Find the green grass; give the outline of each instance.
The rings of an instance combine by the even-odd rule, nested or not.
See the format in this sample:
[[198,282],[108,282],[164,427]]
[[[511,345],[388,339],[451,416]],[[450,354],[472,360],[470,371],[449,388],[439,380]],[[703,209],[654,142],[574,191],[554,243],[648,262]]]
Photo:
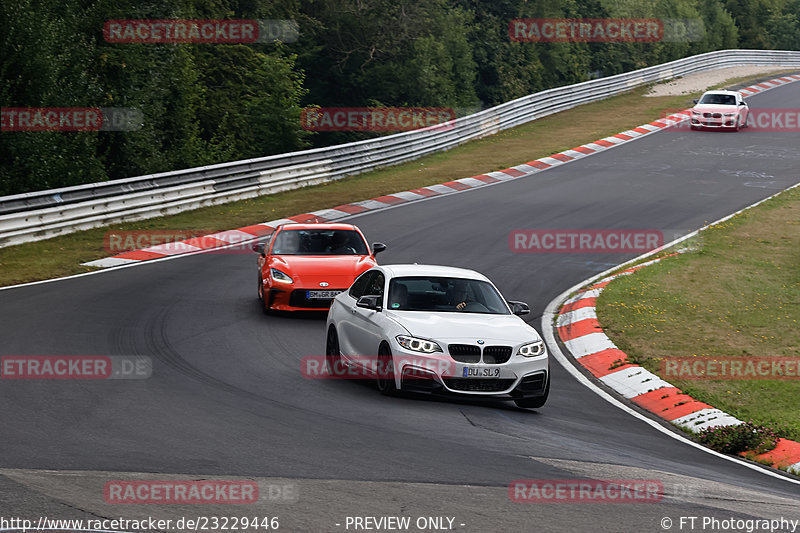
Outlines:
[[[800,188],[795,188],[702,233],[701,245],[693,251],[668,258],[609,284],[598,300],[598,317],[608,336],[637,363],[660,375],[660,362],[667,357],[800,357]],[[698,380],[684,381],[667,379],[694,397],[744,420],[778,429],[793,440],[800,440],[800,380]]]
[[[698,94],[664,97],[644,97],[646,86],[625,94],[556,114],[507,131],[411,162],[324,184],[257,198],[189,211],[175,215],[115,225],[0,249],[0,287],[95,270],[80,263],[113,255],[104,250],[103,236],[110,231],[153,230],[186,230],[212,232],[240,227],[352,202],[507,168],[624,131],[664,116],[664,110],[685,109]],[[727,81],[720,86],[729,85],[734,81]]]

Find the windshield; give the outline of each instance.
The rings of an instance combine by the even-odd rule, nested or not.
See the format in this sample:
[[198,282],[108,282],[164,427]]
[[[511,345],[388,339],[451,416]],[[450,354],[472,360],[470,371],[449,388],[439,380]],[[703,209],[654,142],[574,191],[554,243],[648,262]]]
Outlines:
[[734,95],[720,94],[710,93],[712,94],[705,94],[698,104],[728,105],[736,105],[736,99]]
[[362,236],[357,231],[351,230],[329,229],[300,229],[298,230],[283,230],[276,237],[271,253],[275,255],[369,255],[369,250]]
[[392,310],[405,311],[454,312],[489,314],[510,314],[502,297],[490,283],[478,280],[441,277],[401,277],[392,279],[389,288],[388,308]]

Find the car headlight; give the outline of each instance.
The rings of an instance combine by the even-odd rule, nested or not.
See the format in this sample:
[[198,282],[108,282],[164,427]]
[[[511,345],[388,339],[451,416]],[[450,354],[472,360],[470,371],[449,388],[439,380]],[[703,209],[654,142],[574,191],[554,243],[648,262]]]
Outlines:
[[425,353],[443,352],[442,348],[434,341],[401,335],[396,337],[397,342],[403,347],[410,350]]
[[732,113],[724,113],[724,116],[727,117],[732,117],[736,114]]
[[270,269],[272,280],[283,283],[293,283],[293,279],[285,273],[275,268]]
[[691,114],[694,115],[698,115],[702,114],[700,112],[695,110],[691,110]]
[[527,357],[533,357],[541,355],[545,352],[544,342],[541,339],[534,342],[521,346],[518,351],[518,355],[521,355]]

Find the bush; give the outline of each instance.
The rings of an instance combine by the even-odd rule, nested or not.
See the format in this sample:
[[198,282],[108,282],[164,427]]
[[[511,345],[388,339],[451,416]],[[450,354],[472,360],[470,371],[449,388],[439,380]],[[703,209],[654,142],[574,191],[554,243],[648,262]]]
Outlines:
[[780,436],[778,432],[765,426],[758,426],[751,421],[739,425],[729,426],[719,426],[706,429],[697,434],[699,442],[719,452],[734,454],[750,451],[758,455],[768,452],[776,447]]

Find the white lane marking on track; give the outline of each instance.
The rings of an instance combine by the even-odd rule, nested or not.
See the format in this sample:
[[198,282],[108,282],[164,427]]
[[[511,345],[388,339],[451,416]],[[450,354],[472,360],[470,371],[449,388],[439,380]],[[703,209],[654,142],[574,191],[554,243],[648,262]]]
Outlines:
[[577,322],[589,319],[597,319],[596,308],[594,307],[584,307],[559,315],[557,322],[557,327],[562,327]]
[[468,178],[463,178],[456,181],[464,185],[475,188],[476,187],[481,187],[487,185],[487,183],[475,178],[470,177]]
[[82,265],[95,267],[102,268],[110,268],[123,265],[141,262],[139,260],[119,258],[115,257],[108,257],[106,258],[100,259],[92,261],[86,263],[82,263]]
[[425,188],[439,193],[442,195],[447,195],[452,194],[458,190],[442,184],[433,185],[427,186]]
[[608,349],[616,349],[617,347],[603,332],[595,332],[572,339],[564,341],[564,343],[576,358],[580,358]]
[[697,432],[711,427],[739,425],[744,422],[716,408],[706,408],[672,420],[672,423],[686,428],[693,432]]
[[603,290],[603,288],[598,288],[581,292],[570,298],[564,302],[565,305],[576,302],[583,299],[590,298],[594,298],[598,297]]
[[619,393],[628,400],[651,391],[667,387],[672,387],[672,385],[651,372],[639,366],[632,366],[606,375],[599,378],[605,384]]
[[248,240],[252,239],[253,235],[237,230],[229,230],[213,234],[207,236],[226,242],[231,243],[237,243]]

